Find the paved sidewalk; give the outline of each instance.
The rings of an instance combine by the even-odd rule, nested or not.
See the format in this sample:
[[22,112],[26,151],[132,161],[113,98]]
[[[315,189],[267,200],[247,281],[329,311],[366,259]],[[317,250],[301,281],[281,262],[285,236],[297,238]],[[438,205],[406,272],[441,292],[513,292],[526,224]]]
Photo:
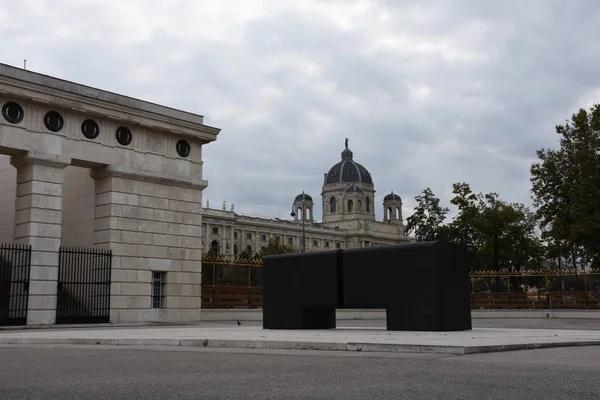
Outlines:
[[0,332],[0,344],[60,344],[162,346],[217,347],[268,349],[294,349],[383,352],[409,352],[466,354],[540,348],[572,346],[600,345],[600,331],[584,330],[518,329],[502,329],[478,328],[470,331],[452,332],[393,332],[380,328],[356,327],[346,327],[329,330],[265,330],[256,326],[227,326],[206,324],[198,326],[118,328],[10,331]]

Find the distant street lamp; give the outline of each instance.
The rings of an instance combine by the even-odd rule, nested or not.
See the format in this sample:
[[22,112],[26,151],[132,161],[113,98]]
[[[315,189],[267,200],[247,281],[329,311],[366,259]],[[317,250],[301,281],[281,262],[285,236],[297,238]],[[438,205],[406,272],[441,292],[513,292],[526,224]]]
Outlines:
[[[305,227],[305,210],[306,210],[304,206],[305,194],[303,190],[302,195],[302,199],[303,203],[302,208],[302,216],[301,214],[302,220],[302,244],[303,252],[307,251],[306,250],[306,246]],[[293,217],[297,216],[294,210],[294,204],[292,207],[292,212],[289,214]]]

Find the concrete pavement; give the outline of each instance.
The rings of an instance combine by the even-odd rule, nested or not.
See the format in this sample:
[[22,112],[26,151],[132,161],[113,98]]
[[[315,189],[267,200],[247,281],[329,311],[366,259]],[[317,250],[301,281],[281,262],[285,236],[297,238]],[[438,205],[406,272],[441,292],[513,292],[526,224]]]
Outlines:
[[216,348],[263,349],[289,349],[382,352],[401,352],[466,354],[555,347],[600,345],[600,330],[524,329],[476,328],[470,331],[452,332],[391,332],[379,327],[347,326],[329,330],[264,330],[259,326],[212,324],[203,323],[199,325],[168,327],[154,327],[75,329],[31,330],[0,332],[0,344],[78,344],[93,345],[207,347]]
[[0,346],[0,365],[7,366],[0,374],[1,399],[5,400],[46,399],[100,400],[163,399],[191,400],[260,399],[310,400],[321,399],[458,399],[522,399],[526,400],[565,399],[572,400],[597,399],[600,392],[598,373],[600,369],[599,347],[574,348],[463,355],[310,351],[217,349],[182,347],[90,346],[54,346],[42,345]]

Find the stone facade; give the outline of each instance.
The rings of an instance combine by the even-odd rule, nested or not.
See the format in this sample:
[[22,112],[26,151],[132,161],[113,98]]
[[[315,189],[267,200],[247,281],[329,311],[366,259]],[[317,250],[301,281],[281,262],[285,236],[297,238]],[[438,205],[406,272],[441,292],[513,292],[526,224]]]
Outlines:
[[[33,250],[28,311],[28,324],[54,324],[56,313],[58,250],[61,245],[93,246],[112,249],[111,322],[142,321],[169,321],[174,322],[199,320],[201,268],[202,192],[208,183],[202,179],[202,146],[215,140],[220,130],[203,124],[204,117],[0,64],[0,155],[0,193],[0,241],[31,244]],[[161,276],[164,300],[156,309],[152,303],[152,281],[157,274]]]
[[374,205],[375,193],[373,180],[367,169],[354,161],[353,154],[347,144],[342,154],[342,160],[333,166],[325,176],[322,191],[323,222],[315,222],[313,217],[314,203],[310,195],[303,193],[295,197],[292,208],[294,213],[291,220],[250,216],[237,213],[232,209],[227,210],[224,203],[222,209],[210,208],[208,200],[203,212],[203,252],[211,251],[221,255],[249,256],[260,255],[271,239],[279,240],[286,244],[302,249],[303,227],[306,240],[306,251],[313,251],[343,248],[354,248],[398,244],[413,241],[405,234],[402,216],[402,199],[396,194],[391,193],[385,196],[383,201],[384,221],[376,221]]
[[[293,204],[294,216],[290,219],[256,217],[237,213],[232,209],[203,207],[202,194],[208,183],[202,178],[202,151],[204,145],[216,140],[219,129],[204,125],[203,117],[0,64],[0,243],[13,242],[32,245],[27,324],[53,324],[56,320],[58,266],[59,247],[64,246],[98,247],[112,250],[110,322],[152,321],[179,322],[200,320],[201,256],[212,249],[219,254],[253,256],[262,252],[272,237],[301,249],[304,231],[307,251],[387,245],[411,241],[404,233],[400,197],[392,193],[383,199],[385,221],[375,221],[375,186],[369,172],[354,160],[347,141],[340,161],[325,174],[322,193],[323,222],[314,221],[314,200],[305,192],[295,197]],[[159,303],[153,294],[158,284],[161,290]]]

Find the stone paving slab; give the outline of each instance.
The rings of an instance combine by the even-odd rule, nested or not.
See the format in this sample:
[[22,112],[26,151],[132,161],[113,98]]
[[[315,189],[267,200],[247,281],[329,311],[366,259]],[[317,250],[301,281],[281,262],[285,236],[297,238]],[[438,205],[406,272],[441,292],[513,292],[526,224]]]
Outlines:
[[169,327],[78,329],[37,330],[33,331],[8,331],[0,332],[0,344],[58,344],[168,346],[244,348],[261,349],[291,349],[384,352],[407,352],[465,354],[556,347],[600,345],[600,331],[582,330],[516,329],[477,328],[470,331],[452,332],[393,332],[380,328],[358,327],[347,327],[328,330],[264,330],[260,327],[250,326],[206,327],[198,326]]

